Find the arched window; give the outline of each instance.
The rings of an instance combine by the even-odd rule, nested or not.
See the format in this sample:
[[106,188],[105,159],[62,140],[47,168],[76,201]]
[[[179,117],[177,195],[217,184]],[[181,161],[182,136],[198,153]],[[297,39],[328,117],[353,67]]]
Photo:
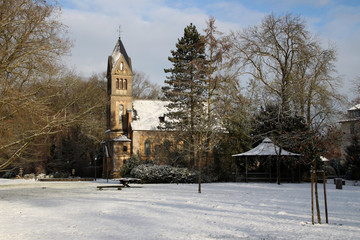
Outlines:
[[124,84],[124,89],[127,90],[127,79],[124,79],[123,86]]
[[166,153],[169,153],[171,149],[171,142],[167,139],[165,140],[163,146],[164,144],[164,149]]
[[119,78],[117,78],[116,81],[116,89],[119,89],[120,85],[119,87]]
[[123,79],[120,79],[120,89],[123,89]]
[[121,104],[119,107],[119,114],[118,112],[119,124],[123,123],[122,122],[122,118],[124,109],[124,106]]
[[144,147],[144,153],[147,157],[148,156],[151,154],[151,143],[149,139],[148,138],[145,142]]
[[123,71],[123,62],[121,62],[120,65],[120,70]]

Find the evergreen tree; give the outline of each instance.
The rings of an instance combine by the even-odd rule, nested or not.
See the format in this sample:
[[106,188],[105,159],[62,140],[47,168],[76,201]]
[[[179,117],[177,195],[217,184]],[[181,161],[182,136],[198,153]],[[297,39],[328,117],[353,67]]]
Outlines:
[[194,25],[190,23],[184,30],[184,36],[179,39],[176,45],[176,50],[171,51],[172,56],[167,59],[172,63],[172,67],[163,71],[170,74],[165,81],[166,85],[162,89],[165,99],[169,102],[168,106],[169,112],[166,116],[166,128],[178,131],[178,142],[181,142],[184,153],[188,154],[190,158],[189,165],[194,167],[197,148],[199,141],[198,134],[204,117],[205,105],[204,107],[206,89],[205,84],[206,73],[205,42],[203,36],[201,36]]
[[291,151],[296,151],[290,140],[295,138],[301,133],[306,132],[307,126],[304,118],[295,114],[291,114],[290,111],[284,112],[279,111],[280,107],[276,104],[267,104],[264,109],[262,106],[260,110],[254,117],[253,126],[251,133],[256,143],[255,146],[262,141],[266,137],[270,137],[274,141]]

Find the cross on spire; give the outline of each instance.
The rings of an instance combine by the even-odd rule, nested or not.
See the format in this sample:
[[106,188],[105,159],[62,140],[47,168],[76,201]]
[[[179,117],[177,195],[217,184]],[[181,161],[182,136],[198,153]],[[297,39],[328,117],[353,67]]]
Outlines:
[[119,35],[119,39],[121,39],[121,35],[122,31],[121,29],[121,25],[120,24],[117,31]]

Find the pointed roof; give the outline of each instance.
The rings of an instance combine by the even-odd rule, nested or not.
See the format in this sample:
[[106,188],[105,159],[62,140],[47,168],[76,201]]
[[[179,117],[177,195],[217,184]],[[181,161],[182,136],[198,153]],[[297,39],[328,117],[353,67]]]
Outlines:
[[349,109],[348,110],[348,111],[359,110],[360,110],[360,104],[358,104],[354,106]]
[[[269,138],[265,138],[262,142],[261,144],[260,144],[256,147],[246,152],[238,154],[232,155],[233,157],[246,156],[271,156],[278,155],[279,151],[280,151],[280,147],[273,144],[273,143]],[[292,153],[287,151],[283,149],[281,149],[281,155],[284,156],[284,155],[289,156],[301,156],[300,154]]]
[[112,60],[112,69],[115,66],[119,59],[120,59],[121,55],[123,55],[126,62],[131,69],[131,66],[130,59],[127,54],[124,46],[120,38],[119,38],[115,46],[111,56]]
[[131,141],[126,135],[122,135],[118,137],[113,139],[112,140],[112,141],[117,142],[131,142]]

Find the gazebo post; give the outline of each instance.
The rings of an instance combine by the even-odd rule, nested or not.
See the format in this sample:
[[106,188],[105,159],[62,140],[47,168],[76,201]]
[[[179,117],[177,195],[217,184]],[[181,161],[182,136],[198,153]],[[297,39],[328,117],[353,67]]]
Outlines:
[[247,184],[248,180],[248,160],[246,156],[245,159],[245,168],[246,166],[245,173],[245,181]]
[[271,171],[272,170],[271,167],[272,164],[271,159],[272,161],[271,157],[267,156],[267,157],[269,160],[269,184],[271,181],[272,176]]
[[[279,186],[281,182],[281,178],[280,165],[280,155],[279,155],[276,156],[277,160],[276,158],[277,162],[277,183]],[[280,149],[280,153],[281,155],[281,147]]]

